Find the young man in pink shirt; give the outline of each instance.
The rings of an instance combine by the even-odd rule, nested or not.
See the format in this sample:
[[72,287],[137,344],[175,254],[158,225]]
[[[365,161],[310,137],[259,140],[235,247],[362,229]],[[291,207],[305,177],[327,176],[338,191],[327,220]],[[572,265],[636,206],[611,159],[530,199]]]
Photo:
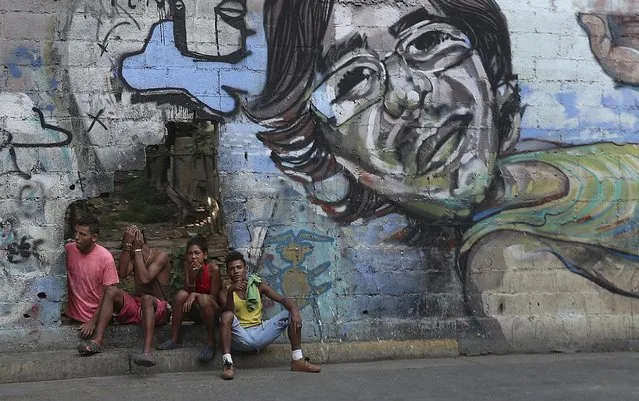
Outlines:
[[100,228],[99,220],[94,216],[83,216],[77,223],[75,229],[75,241],[65,245],[68,283],[68,316],[73,320],[81,323],[79,328],[82,338],[88,338],[93,335],[97,323],[100,301],[106,288],[119,283],[117,271],[113,257],[107,249],[96,243]]
[[133,355],[132,360],[136,365],[148,367],[157,364],[152,352],[153,336],[155,327],[166,324],[170,317],[170,307],[168,301],[170,289],[170,259],[167,253],[160,249],[152,249],[147,243],[141,230],[135,226],[128,226],[123,236],[122,251],[118,263],[118,272],[120,277],[125,278],[133,273],[135,280],[135,296],[121,289],[113,286],[105,289],[98,312],[97,323],[92,339],[82,342],[78,347],[78,352],[82,355],[90,355],[102,352],[105,330],[113,317],[120,324],[139,324],[143,327],[144,335],[144,348],[142,352]]

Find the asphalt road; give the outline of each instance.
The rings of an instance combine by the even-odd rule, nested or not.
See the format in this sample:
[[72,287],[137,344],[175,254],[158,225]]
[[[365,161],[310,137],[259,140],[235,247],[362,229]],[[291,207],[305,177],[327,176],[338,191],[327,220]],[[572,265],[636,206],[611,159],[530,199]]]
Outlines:
[[109,377],[0,385],[0,401],[22,400],[185,400],[189,401],[210,400],[350,400],[416,400],[459,401],[505,400],[568,401],[639,400],[639,388],[637,376],[639,369],[639,353],[604,353],[600,354],[567,354],[488,356],[467,358],[393,361],[353,364],[324,365],[320,374],[292,373],[284,366],[280,368],[237,370],[235,381],[222,381],[219,376],[221,369],[209,372]]

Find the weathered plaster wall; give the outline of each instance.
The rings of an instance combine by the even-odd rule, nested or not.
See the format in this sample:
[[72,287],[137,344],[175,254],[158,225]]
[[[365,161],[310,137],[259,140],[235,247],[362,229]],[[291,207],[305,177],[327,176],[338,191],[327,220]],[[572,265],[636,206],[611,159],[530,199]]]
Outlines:
[[639,185],[639,151],[636,147],[639,68],[638,10],[632,1],[410,0],[403,1],[121,0],[1,1],[0,6],[0,178],[3,190],[0,200],[0,328],[7,334],[28,333],[27,338],[46,345],[49,332],[57,330],[66,283],[62,237],[65,208],[73,201],[111,191],[113,171],[139,168],[145,164],[144,146],[162,142],[166,121],[215,118],[222,121],[218,156],[223,202],[231,243],[246,252],[255,270],[303,307],[307,340],[351,340],[385,338],[461,337],[472,348],[537,350],[626,346],[639,336],[635,322],[638,295],[636,213]]

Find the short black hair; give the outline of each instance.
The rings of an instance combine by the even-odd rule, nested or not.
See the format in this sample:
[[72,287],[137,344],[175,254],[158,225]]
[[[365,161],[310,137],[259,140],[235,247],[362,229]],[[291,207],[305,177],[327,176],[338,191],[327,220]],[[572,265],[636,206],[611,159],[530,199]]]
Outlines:
[[198,246],[201,250],[203,252],[207,254],[208,254],[208,251],[207,238],[198,234],[190,239],[187,244],[186,246],[186,250],[188,253],[188,249],[192,246]]
[[88,227],[91,234],[99,234],[100,232],[100,224],[99,220],[97,216],[90,214],[92,215],[85,215],[81,217],[77,220],[76,225],[78,225]]
[[225,264],[228,268],[228,264],[233,261],[240,260],[243,262],[244,266],[246,266],[246,262],[244,258],[243,254],[236,250],[231,250],[227,255],[225,258]]

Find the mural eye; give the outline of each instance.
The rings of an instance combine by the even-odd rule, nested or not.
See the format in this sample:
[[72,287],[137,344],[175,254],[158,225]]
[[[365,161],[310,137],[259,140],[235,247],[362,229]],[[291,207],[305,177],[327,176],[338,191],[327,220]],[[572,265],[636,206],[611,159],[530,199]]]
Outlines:
[[449,40],[454,40],[454,38],[449,34],[445,32],[430,31],[425,33],[418,37],[410,43],[407,47],[407,52],[412,55],[417,55],[417,56],[430,53],[437,46]]
[[382,97],[386,74],[383,63],[376,58],[368,55],[360,56],[355,55],[340,63],[323,79],[321,84],[314,90],[311,99],[313,105],[316,111],[335,125],[341,125],[379,101]]
[[445,24],[431,24],[424,29],[418,30],[408,37],[407,39],[398,50],[404,56],[407,61],[419,64],[422,69],[441,70],[447,68],[459,62],[469,55],[472,48],[470,41],[467,36],[457,29]]
[[183,10],[185,7],[184,3],[181,1],[177,1],[175,4],[175,8],[178,10]]
[[347,98],[352,99],[361,98],[369,94],[372,88],[378,84],[378,72],[368,66],[358,66],[345,72],[341,77],[337,83],[336,97],[333,101],[333,103],[340,101]]
[[222,20],[228,23],[235,22],[243,20],[247,13],[245,0],[244,1],[238,0],[225,0],[217,6],[215,8],[216,13],[219,15]]

